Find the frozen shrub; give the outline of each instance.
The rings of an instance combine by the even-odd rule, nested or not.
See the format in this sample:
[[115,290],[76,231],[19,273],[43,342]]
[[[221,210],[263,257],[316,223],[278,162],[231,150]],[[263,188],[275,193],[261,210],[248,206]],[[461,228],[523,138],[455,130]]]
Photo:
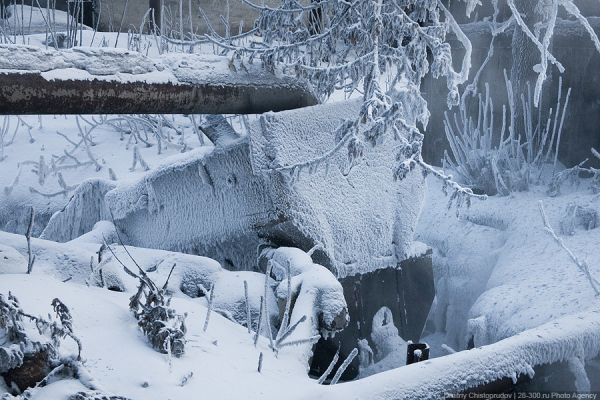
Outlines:
[[153,348],[162,353],[169,354],[179,357],[184,354],[186,341],[185,339],[186,327],[184,321],[186,316],[177,314],[175,310],[170,307],[170,297],[166,297],[165,290],[167,286],[168,280],[161,289],[148,277],[144,271],[140,268],[138,278],[140,283],[137,291],[130,299],[130,309],[138,321],[138,324],[150,342]]
[[[450,146],[450,153],[446,152],[443,161],[444,167],[457,173],[460,181],[466,185],[490,195],[507,195],[513,192],[528,190],[531,183],[538,182],[543,164],[553,160],[555,166],[565,116],[570,96],[570,88],[567,92],[566,97],[562,99],[562,79],[559,84],[558,100],[554,109],[534,111],[532,94],[529,86],[526,94],[521,94],[521,105],[514,104],[512,84],[504,71],[509,103],[509,119],[507,128],[506,106],[502,110],[502,123],[500,129],[494,125],[494,108],[487,83],[485,94],[474,95],[477,112],[473,116],[469,112],[469,103],[463,98],[459,112],[451,117],[447,112],[444,123],[446,135]],[[523,114],[524,124],[516,124],[516,117]],[[524,132],[516,132],[517,126],[523,126]],[[523,110],[517,114],[517,107]]]
[[122,396],[114,395],[108,395],[98,391],[89,391],[85,392],[79,392],[68,397],[67,400],[128,400],[130,399]]
[[[592,167],[586,167],[588,160],[588,158],[577,165],[554,174],[548,185],[547,194],[552,197],[558,196],[560,193],[562,185],[566,183],[577,184],[584,182],[588,182],[589,186],[593,193],[600,193],[600,169]],[[593,156],[599,160],[600,160],[600,154],[596,149],[592,148],[591,151]]]
[[[3,343],[0,347],[0,372],[7,382],[21,391],[36,385],[43,385],[51,371],[61,370],[72,364],[71,370],[78,372],[70,375],[72,377],[78,375],[80,367],[81,343],[73,332],[71,315],[67,307],[58,299],[53,299],[52,304],[58,320],[47,320],[29,314],[22,310],[17,298],[9,292],[8,298],[0,294],[0,333],[4,339]],[[76,358],[72,357],[61,358],[59,351],[61,341],[68,337],[75,341],[78,347],[78,354]]]

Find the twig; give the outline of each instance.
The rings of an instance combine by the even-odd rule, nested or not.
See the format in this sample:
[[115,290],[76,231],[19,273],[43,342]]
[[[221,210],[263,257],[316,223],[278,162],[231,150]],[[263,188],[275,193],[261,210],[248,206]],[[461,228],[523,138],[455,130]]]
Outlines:
[[247,330],[250,335],[251,332],[251,316],[249,300],[248,289],[248,284],[246,280],[244,280],[244,290],[245,298],[246,312],[246,316]]
[[318,384],[323,384],[326,379],[330,374],[337,363],[339,359],[339,348],[332,360],[327,368],[324,373],[320,376],[318,380]]
[[31,237],[34,223],[35,213],[33,206],[30,206],[30,215],[28,227],[26,232],[26,236],[28,251],[28,261],[27,274],[31,274],[35,260],[35,255],[32,255],[31,244]]
[[338,369],[332,380],[330,384],[333,385],[337,384],[342,375],[355,357],[358,353],[358,349],[354,348]]
[[215,288],[215,284],[213,283],[211,287],[208,303],[207,313],[206,316],[203,328],[203,332],[206,332],[207,330],[210,318],[211,311],[213,306],[214,294]]
[[257,369],[260,374],[262,370],[263,358],[263,352],[260,352],[259,356],[258,365],[258,369]]
[[254,339],[254,346],[256,347],[262,326],[263,310],[263,306],[264,298],[265,297],[261,296],[260,301],[259,314],[257,323],[256,332]]

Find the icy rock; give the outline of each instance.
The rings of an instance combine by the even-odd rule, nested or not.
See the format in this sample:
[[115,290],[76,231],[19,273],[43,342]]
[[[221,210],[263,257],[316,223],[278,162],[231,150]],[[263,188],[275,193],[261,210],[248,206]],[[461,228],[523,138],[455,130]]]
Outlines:
[[27,269],[27,261],[25,257],[18,252],[15,248],[1,244],[0,245],[0,274],[26,273]]
[[277,296],[281,300],[280,304],[284,306],[288,291],[287,276],[287,266],[289,265],[291,282],[290,283],[293,307],[291,315],[299,318],[303,315],[313,318],[315,331],[335,332],[344,329],[349,321],[347,304],[343,292],[342,286],[330,270],[320,265],[313,263],[309,254],[297,248],[281,247],[276,249],[264,249],[261,254],[261,259],[271,261],[273,268],[272,273],[279,282],[276,290]]
[[598,211],[592,207],[579,205],[572,202],[567,205],[567,206],[563,215],[560,221],[560,230],[563,235],[574,235],[577,229],[589,230],[597,228],[600,223],[600,215]]
[[2,374],[3,379],[12,386],[14,384],[22,391],[27,389],[33,387],[48,375],[51,370],[51,363],[49,357],[48,352],[43,350],[34,353],[26,354],[21,365]]

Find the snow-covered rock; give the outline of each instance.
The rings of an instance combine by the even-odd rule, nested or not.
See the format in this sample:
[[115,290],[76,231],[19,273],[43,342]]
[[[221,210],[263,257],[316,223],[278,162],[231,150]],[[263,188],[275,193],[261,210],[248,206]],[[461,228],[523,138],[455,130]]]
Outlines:
[[117,233],[116,228],[112,222],[108,221],[101,220],[94,224],[92,230],[70,241],[72,243],[76,243],[80,242],[100,244],[107,243],[118,243],[119,241]]

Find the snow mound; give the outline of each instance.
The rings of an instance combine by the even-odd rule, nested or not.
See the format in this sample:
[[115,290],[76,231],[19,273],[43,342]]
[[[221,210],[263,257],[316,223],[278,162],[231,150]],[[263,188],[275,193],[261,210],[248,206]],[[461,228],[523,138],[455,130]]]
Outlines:
[[112,49],[106,48],[91,48],[81,47],[60,51],[52,49],[44,49],[35,46],[0,44],[0,70],[44,71],[73,68],[88,72],[93,75],[114,75],[118,73],[135,74],[142,74],[156,71],[157,67],[153,61],[140,53],[117,48]]
[[27,269],[27,259],[13,247],[7,246],[3,244],[0,244],[0,274],[26,273]]

